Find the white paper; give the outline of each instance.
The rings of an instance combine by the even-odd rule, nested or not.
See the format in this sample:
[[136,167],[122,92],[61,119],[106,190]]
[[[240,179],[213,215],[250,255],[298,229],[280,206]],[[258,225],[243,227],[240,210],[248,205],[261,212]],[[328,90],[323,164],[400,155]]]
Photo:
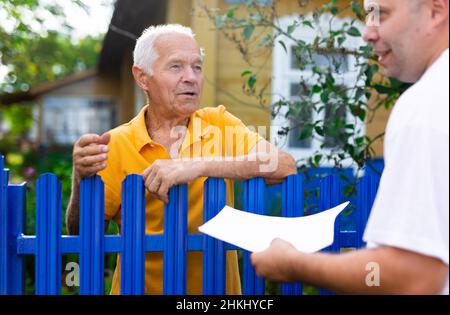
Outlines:
[[259,215],[242,211],[226,206],[213,218],[199,227],[199,231],[220,240],[237,246],[251,252],[258,252],[267,249],[275,238],[280,238],[290,243],[298,250],[305,253],[311,253],[319,251],[329,246],[333,243],[334,233],[334,225],[336,217],[345,209],[349,201],[326,211],[313,215],[303,217],[289,218]]

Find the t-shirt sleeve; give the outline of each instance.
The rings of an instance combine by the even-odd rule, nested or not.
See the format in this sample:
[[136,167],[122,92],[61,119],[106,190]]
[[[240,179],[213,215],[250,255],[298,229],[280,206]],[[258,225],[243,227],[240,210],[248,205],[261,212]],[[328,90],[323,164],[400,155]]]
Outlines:
[[251,148],[252,148],[263,138],[256,132],[247,127],[240,119],[228,112],[224,106],[220,105],[217,109],[218,116],[217,119],[221,126],[224,139],[223,143],[224,143],[225,156],[238,156],[247,155]]
[[449,251],[449,136],[439,130],[423,126],[407,126],[396,130],[395,134],[389,140],[389,151],[386,151],[386,164],[372,211],[365,231],[364,238],[369,247],[383,245],[396,247],[426,255],[438,258],[448,265]]

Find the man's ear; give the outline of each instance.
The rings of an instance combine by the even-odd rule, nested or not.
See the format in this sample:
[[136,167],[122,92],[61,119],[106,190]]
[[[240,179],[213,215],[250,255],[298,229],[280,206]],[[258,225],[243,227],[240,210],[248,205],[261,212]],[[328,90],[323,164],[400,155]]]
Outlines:
[[148,91],[148,82],[149,78],[148,76],[140,67],[133,65],[132,70],[133,75],[136,82],[140,88],[146,91]]
[[449,7],[449,1],[447,0],[429,0],[429,4],[431,8],[432,16],[434,24],[436,27],[441,28],[442,26],[447,27],[448,27]]

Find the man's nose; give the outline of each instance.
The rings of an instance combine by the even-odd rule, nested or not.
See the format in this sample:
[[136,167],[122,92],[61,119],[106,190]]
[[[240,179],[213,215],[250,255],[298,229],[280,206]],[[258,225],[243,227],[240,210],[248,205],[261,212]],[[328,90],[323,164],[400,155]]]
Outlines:
[[197,81],[197,76],[195,73],[193,68],[191,67],[185,67],[184,71],[183,72],[183,78],[182,78],[184,82],[188,82],[192,83],[196,81]]
[[367,26],[363,33],[363,39],[364,41],[369,43],[373,43],[377,41],[379,37],[378,32],[378,28],[375,26]]

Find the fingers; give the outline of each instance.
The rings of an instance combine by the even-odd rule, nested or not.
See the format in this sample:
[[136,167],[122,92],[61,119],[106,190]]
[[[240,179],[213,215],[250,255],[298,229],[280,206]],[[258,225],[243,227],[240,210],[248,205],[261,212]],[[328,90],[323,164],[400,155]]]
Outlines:
[[107,132],[105,133],[101,136],[100,137],[98,141],[96,141],[100,144],[107,145],[109,142],[111,137],[109,133]]
[[91,155],[85,156],[79,159],[78,163],[83,166],[88,167],[92,166],[96,164],[102,164],[106,162],[107,160],[108,155],[105,153],[103,154]]
[[110,140],[109,132],[101,136],[94,134],[87,134],[80,137],[74,146],[73,153],[74,178],[78,183],[82,179],[93,175],[106,168],[106,162],[108,158],[107,151],[108,153],[108,146],[106,145]]
[[75,146],[84,147],[90,144],[95,143],[101,138],[96,134],[86,134],[82,136],[81,136],[75,144]]
[[152,165],[143,172],[143,178],[145,182],[145,185],[150,194],[163,201],[167,204],[169,202],[168,193],[171,186],[169,180],[166,175],[164,171],[160,169],[160,168],[155,161]]
[[161,184],[159,190],[158,189],[158,194],[165,203],[169,203],[169,196],[168,198],[169,190],[170,186],[165,182]]

